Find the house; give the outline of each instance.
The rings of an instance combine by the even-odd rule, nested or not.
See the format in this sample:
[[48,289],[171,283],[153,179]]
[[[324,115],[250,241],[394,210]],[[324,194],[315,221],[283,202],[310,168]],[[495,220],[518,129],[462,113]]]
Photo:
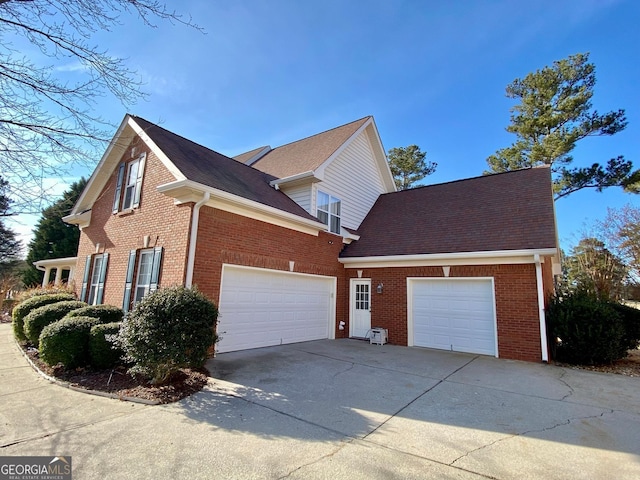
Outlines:
[[368,336],[372,327],[387,328],[390,343],[437,348],[533,361],[547,361],[548,353],[544,319],[545,302],[551,293],[559,256],[549,168],[528,169],[397,192],[373,117],[367,117],[277,148],[261,147],[231,159],[136,116],[126,115],[71,213],[63,220],[82,229],[73,277],[80,298],[92,304],[107,303],[129,309],[145,295],[163,285],[195,286],[220,306],[218,353],[308,340]]

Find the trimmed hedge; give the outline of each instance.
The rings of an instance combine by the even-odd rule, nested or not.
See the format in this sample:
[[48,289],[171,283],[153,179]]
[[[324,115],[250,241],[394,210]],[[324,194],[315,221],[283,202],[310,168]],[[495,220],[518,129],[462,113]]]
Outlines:
[[103,304],[104,305],[89,305],[71,312],[66,316],[69,318],[82,316],[86,316],[96,318],[103,324],[115,323],[123,321],[124,314],[123,310],[115,306]]
[[623,341],[627,349],[634,349],[640,347],[640,310],[626,305],[616,303],[612,303],[611,305],[621,317],[624,327],[624,332]]
[[30,312],[24,319],[24,332],[28,340],[38,347],[40,334],[45,327],[65,317],[69,312],[86,306],[86,302],[76,301],[61,301],[56,303],[51,304],[40,307]]
[[91,317],[75,317],[60,320],[45,326],[40,337],[40,349],[39,347],[40,358],[47,364],[51,366],[61,363],[67,368],[73,368],[89,364],[89,342],[90,330],[99,321]]
[[32,311],[46,305],[63,301],[75,300],[75,296],[70,293],[56,293],[54,294],[42,294],[28,298],[17,305],[13,309],[12,316],[13,320],[12,324],[15,337],[21,341],[26,341],[27,337],[24,331],[24,318]]
[[112,368],[123,363],[121,359],[125,354],[114,342],[121,327],[121,322],[112,322],[114,323],[100,324],[91,327],[89,339],[89,352],[90,362],[92,366],[103,369]]
[[180,368],[191,367],[202,367],[207,357],[207,352],[217,339],[214,333],[218,312],[216,305],[195,289],[189,289],[182,287],[168,287],[156,291],[144,297],[126,317],[120,331],[118,343],[126,354],[126,358],[134,364],[130,371],[142,374],[150,378],[152,383],[161,384],[169,380]]
[[552,352],[555,359],[564,362],[580,364],[599,364],[608,363],[627,356],[628,343],[625,339],[625,328],[623,320],[612,304],[606,301],[599,300],[595,297],[581,292],[577,292],[559,299],[557,298],[551,301],[546,315],[549,334],[549,338],[559,340],[552,345]]

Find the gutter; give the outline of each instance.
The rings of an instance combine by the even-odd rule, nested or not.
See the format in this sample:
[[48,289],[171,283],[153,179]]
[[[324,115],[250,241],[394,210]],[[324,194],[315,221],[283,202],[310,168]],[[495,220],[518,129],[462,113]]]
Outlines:
[[546,327],[543,284],[542,269],[542,262],[539,254],[535,254],[534,257],[536,272],[536,276],[538,300],[539,313],[540,333],[540,337],[542,357],[542,362],[548,362],[548,343]]
[[199,216],[200,208],[210,200],[210,192],[205,192],[202,199],[196,203],[193,208],[188,256],[187,261],[187,267],[185,283],[185,288],[191,288],[193,280],[195,258],[197,239],[198,234]]

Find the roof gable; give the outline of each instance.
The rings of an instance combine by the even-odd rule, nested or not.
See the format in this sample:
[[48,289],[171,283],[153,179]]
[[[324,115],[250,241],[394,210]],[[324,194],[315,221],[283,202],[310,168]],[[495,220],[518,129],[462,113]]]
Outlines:
[[189,140],[138,117],[132,117],[143,129],[146,133],[184,176],[188,180],[296,215],[313,220],[317,220],[287,196],[271,187],[268,183],[274,178],[269,175]]
[[358,229],[359,240],[348,245],[340,255],[344,258],[519,250],[557,248],[555,218],[551,184],[551,173],[549,168],[533,168],[428,186],[381,195]]
[[254,163],[252,167],[278,178],[285,178],[316,170],[339,149],[372,117],[368,116],[358,120],[332,129],[273,149]]

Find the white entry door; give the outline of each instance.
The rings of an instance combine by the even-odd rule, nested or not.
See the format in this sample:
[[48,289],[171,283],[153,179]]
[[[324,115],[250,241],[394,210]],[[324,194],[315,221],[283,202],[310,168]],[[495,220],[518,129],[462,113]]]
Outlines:
[[221,339],[216,349],[219,353],[327,338],[334,338],[336,278],[332,277],[294,273],[257,268],[224,265],[219,306],[220,315],[217,329]]
[[350,289],[350,336],[364,338],[371,328],[371,283],[370,279],[352,279]]

